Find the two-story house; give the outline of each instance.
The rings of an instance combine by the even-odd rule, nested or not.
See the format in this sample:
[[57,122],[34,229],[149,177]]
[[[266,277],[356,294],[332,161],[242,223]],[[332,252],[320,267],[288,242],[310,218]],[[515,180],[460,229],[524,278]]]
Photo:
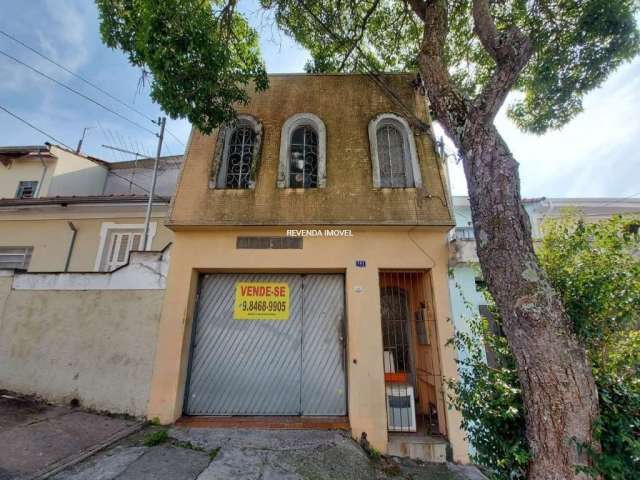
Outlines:
[[[0,268],[14,268],[34,272],[109,271],[125,264],[131,250],[145,250],[142,244],[145,216],[153,169],[153,159],[144,159],[114,163],[83,155],[55,145],[0,147]],[[172,232],[163,226],[182,162],[182,156],[161,157],[146,248],[160,250],[171,242]]]
[[456,377],[455,352],[445,343],[452,335],[447,282],[448,232],[454,224],[442,160],[437,155],[425,98],[411,75],[391,74],[382,76],[383,86],[366,75],[291,75],[270,75],[270,89],[252,96],[247,106],[240,106],[237,121],[206,135],[193,129],[167,226],[175,233],[147,416],[168,423],[177,420],[219,423],[221,417],[259,417],[254,426],[344,426],[358,438],[365,432],[370,443],[383,452],[443,461],[445,441],[450,443],[454,460],[465,460],[467,450],[457,411],[448,408],[443,379]]

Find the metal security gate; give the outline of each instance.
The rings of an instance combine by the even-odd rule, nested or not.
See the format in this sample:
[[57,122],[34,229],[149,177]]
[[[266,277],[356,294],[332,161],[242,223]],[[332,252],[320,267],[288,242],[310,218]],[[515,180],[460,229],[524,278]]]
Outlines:
[[[191,415],[346,415],[346,388],[345,384],[343,327],[344,307],[344,280],[342,275],[254,274],[210,274],[202,277],[195,321],[184,413]],[[287,319],[234,319],[236,290],[238,283],[258,285],[286,283],[289,291],[289,310]]]

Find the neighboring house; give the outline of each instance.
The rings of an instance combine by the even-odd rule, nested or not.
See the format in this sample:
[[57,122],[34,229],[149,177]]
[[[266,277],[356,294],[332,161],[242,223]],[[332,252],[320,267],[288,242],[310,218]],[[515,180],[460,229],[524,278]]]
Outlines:
[[[497,327],[492,323],[491,314],[487,308],[487,301],[482,292],[484,285],[476,251],[476,246],[468,197],[456,196],[453,200],[455,211],[456,229],[450,233],[450,278],[449,282],[451,306],[456,331],[468,331],[468,319],[479,314],[488,319],[491,327],[497,332]],[[523,199],[525,208],[529,216],[534,243],[542,238],[541,226],[545,219],[561,217],[568,214],[580,215],[587,221],[605,220],[615,214],[640,216],[640,199],[628,198],[547,198]],[[492,362],[491,352],[487,352],[487,361]],[[466,352],[460,352],[461,357]]]
[[268,91],[252,95],[248,105],[240,107],[239,120],[208,135],[193,129],[181,177],[167,225],[174,235],[147,417],[170,423],[182,416],[296,416],[302,422],[348,425],[356,438],[365,433],[372,445],[382,451],[443,462],[448,439],[455,460],[465,461],[467,449],[460,426],[460,413],[450,409],[445,397],[443,379],[456,377],[455,352],[446,343],[452,334],[447,284],[448,232],[454,224],[442,160],[437,156],[425,100],[411,75],[383,75],[383,87],[365,75],[293,75],[270,75]]
[[[148,159],[117,163],[111,163],[73,152],[58,146],[49,144],[42,146],[0,147],[0,268],[22,269],[32,272],[93,271],[108,271],[125,264],[131,250],[144,250],[142,243],[144,220],[151,180],[153,160]],[[161,157],[157,186],[149,232],[148,248],[161,251],[171,241],[172,233],[163,226],[171,197],[174,193],[182,157]]]

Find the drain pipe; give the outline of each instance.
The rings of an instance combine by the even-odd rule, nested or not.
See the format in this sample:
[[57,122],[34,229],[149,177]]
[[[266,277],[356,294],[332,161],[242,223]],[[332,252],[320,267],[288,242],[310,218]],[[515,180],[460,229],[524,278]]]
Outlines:
[[68,270],[75,243],[77,233],[77,229],[74,224],[70,221],[67,222],[69,227],[72,232],[72,234],[68,251],[65,264],[64,271],[64,272],[68,272]]

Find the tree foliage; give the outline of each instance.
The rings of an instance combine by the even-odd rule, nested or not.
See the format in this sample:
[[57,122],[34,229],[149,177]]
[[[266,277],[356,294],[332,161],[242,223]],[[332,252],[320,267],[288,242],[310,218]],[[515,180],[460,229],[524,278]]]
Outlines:
[[[589,224],[573,217],[544,224],[545,236],[539,250],[541,263],[561,296],[580,339],[587,348],[599,394],[600,416],[595,426],[595,437],[601,442],[601,451],[594,450],[591,445],[579,445],[589,451],[593,460],[593,467],[581,467],[587,472],[600,475],[609,480],[640,478],[640,247],[636,228],[629,228],[630,222],[617,217],[604,222]],[[466,353],[460,357],[460,382],[450,382],[454,395],[454,403],[463,413],[463,425],[475,450],[475,461],[490,468],[495,479],[525,478],[530,455],[525,435],[525,424],[522,398],[514,359],[504,338],[491,333],[485,320],[478,318],[470,320],[471,334],[457,333],[453,340],[458,350]],[[489,347],[496,356],[497,366],[491,367],[485,363],[483,344]]]
[[209,132],[218,125],[235,117],[234,104],[248,102],[248,85],[253,85],[258,90],[264,90],[268,85],[265,67],[260,55],[257,33],[235,8],[235,2],[191,0],[96,0],[99,12],[103,42],[110,47],[120,49],[128,55],[130,63],[151,73],[150,96],[172,117],[186,118],[204,132]]
[[[146,69],[152,74],[151,95],[171,116],[185,117],[206,132],[233,116],[233,103],[247,101],[245,86],[252,80],[259,90],[267,87],[265,69],[260,57],[257,34],[235,8],[236,0],[96,0],[99,10],[103,40],[108,46],[126,51],[132,64]],[[514,88],[520,93],[509,109],[509,116],[523,129],[538,133],[562,126],[581,111],[584,94],[601,84],[612,71],[638,53],[640,41],[636,19],[639,4],[633,0],[512,0],[490,3],[497,27],[501,32],[518,27],[532,38],[535,53]],[[278,25],[311,52],[312,60],[306,68],[313,72],[382,70],[397,71],[415,70],[424,26],[406,0],[261,0],[262,7],[273,11]],[[446,45],[446,58],[450,73],[459,88],[470,98],[478,94],[490,79],[495,63],[481,45],[474,31],[472,0],[450,0],[448,4],[448,35]]]
[[[635,18],[639,4],[633,0],[541,0],[535,1],[512,0],[490,3],[498,32],[506,32],[516,27],[529,36],[535,52],[514,88],[519,94],[509,109],[509,115],[521,129],[537,133],[562,126],[582,110],[582,99],[587,92],[600,85],[612,71],[639,52],[640,36]],[[330,0],[261,0],[264,6],[275,10],[277,23],[301,44],[310,50],[313,59],[308,66],[309,71],[415,70],[424,26],[408,5],[412,2],[395,0],[359,0],[354,1]],[[473,0],[453,0],[448,3],[448,21],[449,31],[446,44],[446,59],[450,74],[460,90],[470,99],[476,96],[490,79],[496,64],[476,37],[472,12]]]

